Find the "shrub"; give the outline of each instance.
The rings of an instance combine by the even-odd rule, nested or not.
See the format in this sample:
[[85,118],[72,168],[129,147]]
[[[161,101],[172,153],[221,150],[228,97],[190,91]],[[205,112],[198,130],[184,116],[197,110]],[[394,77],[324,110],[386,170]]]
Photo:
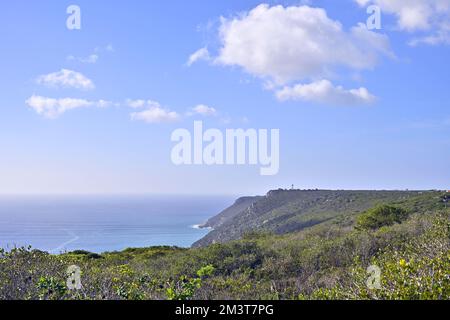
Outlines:
[[369,210],[359,216],[357,220],[357,224],[356,228],[360,230],[373,230],[378,229],[384,226],[388,226],[392,225],[396,223],[400,223],[406,219],[409,215],[407,211],[401,208],[387,205],[382,205]]
[[186,276],[181,276],[179,281],[175,282],[170,282],[168,287],[166,291],[166,295],[168,300],[187,300],[192,299],[196,291],[201,288],[203,280],[207,277],[211,276],[215,269],[212,265],[208,265],[203,267],[196,272],[198,277],[194,278],[189,278]]
[[66,287],[64,281],[56,279],[55,277],[41,277],[37,283],[37,287],[40,291],[40,298],[41,300],[46,299],[60,299],[65,295],[66,291]]

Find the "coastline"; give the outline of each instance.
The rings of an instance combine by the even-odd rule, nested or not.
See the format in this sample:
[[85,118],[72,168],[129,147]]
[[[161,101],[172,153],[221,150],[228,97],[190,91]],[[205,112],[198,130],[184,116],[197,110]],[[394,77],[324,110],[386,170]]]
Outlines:
[[204,227],[204,222],[228,205],[231,197],[199,196],[191,198],[174,196],[170,197],[142,196],[127,196],[113,197],[109,196],[91,197],[76,196],[52,197],[23,196],[21,197],[8,197],[0,199],[0,246],[6,249],[31,245],[34,248],[48,252],[55,253],[79,250],[85,250],[96,253],[119,251],[129,248],[133,248],[157,246],[174,246],[188,248],[194,243],[206,235],[211,230]]

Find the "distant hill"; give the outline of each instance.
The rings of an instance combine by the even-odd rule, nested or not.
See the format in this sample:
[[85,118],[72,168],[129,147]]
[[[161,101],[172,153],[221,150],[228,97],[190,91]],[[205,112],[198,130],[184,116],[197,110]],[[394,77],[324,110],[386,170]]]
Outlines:
[[269,191],[266,196],[240,198],[231,206],[209,220],[202,226],[214,229],[203,238],[193,244],[193,247],[201,247],[216,243],[223,243],[241,238],[244,234],[256,231],[265,231],[277,234],[284,234],[299,231],[335,218],[341,215],[358,214],[378,204],[399,201],[419,195],[422,191],[357,191],[305,190],[280,190]]
[[262,198],[261,196],[255,196],[253,197],[242,197],[236,200],[234,204],[227,208],[217,215],[211,218],[204,224],[199,227],[203,228],[217,228],[224,224],[227,221],[233,218],[240,213]]

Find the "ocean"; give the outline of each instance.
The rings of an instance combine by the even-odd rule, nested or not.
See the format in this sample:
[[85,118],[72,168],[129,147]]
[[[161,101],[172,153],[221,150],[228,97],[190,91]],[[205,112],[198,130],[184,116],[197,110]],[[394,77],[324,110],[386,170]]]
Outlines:
[[40,196],[0,196],[0,247],[6,249],[29,245],[36,249],[47,251],[51,253],[58,253],[76,250],[85,250],[97,253],[109,251],[118,251],[133,247],[144,247],[162,245],[188,247],[208,233],[208,229],[201,229],[195,227],[233,203],[235,197],[203,196]]

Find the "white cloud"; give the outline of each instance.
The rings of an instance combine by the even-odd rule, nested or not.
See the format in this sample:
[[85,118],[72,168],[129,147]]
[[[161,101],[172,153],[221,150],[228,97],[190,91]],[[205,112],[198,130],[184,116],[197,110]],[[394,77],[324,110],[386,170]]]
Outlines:
[[65,112],[71,110],[79,108],[92,107],[101,107],[103,108],[111,105],[111,103],[107,101],[103,100],[95,101],[91,101],[83,99],[70,98],[66,98],[56,99],[34,95],[27,99],[25,103],[37,113],[45,117],[54,119],[61,115]]
[[[93,101],[89,100],[72,98],[62,98],[58,99],[34,95],[26,100],[26,104],[37,113],[47,118],[54,119],[58,117],[67,111],[75,109],[91,107],[104,108],[112,106],[119,106],[124,104],[114,103],[110,101],[104,100]],[[164,109],[159,103],[151,100],[127,100],[125,106],[133,108],[142,108],[143,110],[138,112],[134,112],[130,115],[132,120],[140,120],[149,123],[172,122],[177,120],[181,117],[178,113]]]
[[142,100],[144,99],[134,100],[129,99],[126,101],[126,105],[131,108],[136,109],[143,108],[144,110],[136,112],[131,113],[131,120],[138,120],[150,123],[173,122],[180,119],[180,115],[176,112],[167,110],[162,107],[158,102],[151,100]]
[[[152,100],[136,99],[138,100],[127,99],[125,105],[131,108],[136,109],[144,109],[141,111],[133,112],[130,117],[134,120],[141,120],[150,123],[171,122],[176,121],[182,118],[182,115],[176,112],[168,110],[162,107],[160,103]],[[200,104],[186,112],[185,116],[191,116],[195,114],[199,114],[205,116],[213,116],[217,114],[217,110],[204,104]]]
[[188,60],[187,65],[190,66],[198,61],[202,60],[206,60],[207,61],[211,59],[210,54],[207,48],[205,47],[204,47],[191,54]]
[[307,84],[299,84],[292,87],[286,86],[276,92],[277,98],[282,101],[291,100],[297,100],[314,102],[337,105],[359,105],[368,104],[374,102],[376,98],[365,88],[347,90],[340,86],[334,86],[329,80],[322,80]]
[[363,0],[355,0],[359,5],[364,6],[372,4],[378,5],[382,11],[396,16],[399,29],[409,32],[427,32],[428,34],[419,36],[410,42],[411,46],[423,43],[435,45],[440,44],[450,44],[450,30],[449,26],[450,14],[450,0]]
[[217,110],[215,108],[202,104],[200,104],[193,108],[192,109],[192,113],[197,114],[199,114],[205,116],[213,116],[217,114]]
[[434,34],[426,36],[420,37],[415,38],[411,40],[408,44],[412,46],[416,46],[421,44],[425,44],[434,46],[443,44],[444,45],[450,45],[450,31],[439,31]]
[[90,64],[94,64],[98,61],[99,57],[97,54],[92,54],[87,57],[83,58],[84,57],[78,57],[72,56],[72,55],[67,57],[67,60],[72,61],[78,61],[82,63]]
[[144,100],[132,100],[128,99],[126,103],[128,107],[135,108],[135,109],[144,107],[146,105],[146,101]]
[[61,71],[39,76],[36,81],[39,84],[45,85],[51,87],[56,87],[73,88],[87,90],[91,90],[95,88],[94,82],[82,74],[78,72],[66,69],[62,69]]
[[153,123],[172,122],[177,121],[180,117],[178,113],[171,111],[166,110],[160,107],[152,107],[142,111],[131,113],[131,120],[140,120],[149,123]]
[[105,108],[110,107],[114,105],[114,106],[118,106],[121,104],[114,103],[110,101],[103,100],[99,100],[95,103],[97,107],[101,108]]
[[[340,86],[335,86],[327,79],[336,77],[341,72],[353,73],[373,69],[377,64],[382,56],[394,57],[387,36],[380,33],[371,31],[362,23],[346,31],[340,22],[329,18],[325,10],[304,5],[283,7],[282,5],[271,6],[267,4],[262,4],[249,11],[231,18],[221,18],[221,25],[219,31],[221,46],[217,57],[211,58],[208,51],[206,57],[221,65],[240,67],[249,74],[263,79],[265,88],[274,92],[279,100],[298,100],[341,105],[359,105],[373,102],[376,98],[365,88],[347,90]],[[190,61],[196,61],[205,54],[200,51],[190,57]]]
[[86,64],[93,64],[97,63],[100,58],[100,53],[105,52],[111,53],[115,51],[111,43],[104,47],[95,47],[94,52],[86,57],[77,57],[73,55],[68,55],[67,60],[71,61],[75,61]]
[[126,101],[126,105],[131,108],[135,109],[147,107],[145,108],[161,108],[161,106],[157,101],[139,99],[137,100],[127,99]]
[[338,69],[364,70],[373,68],[378,62],[380,55],[391,54],[388,38],[384,35],[370,31],[363,25],[359,25],[346,32],[339,22],[329,18],[325,10],[306,6],[296,6],[284,7],[280,5],[271,7],[263,3],[247,13],[231,19],[222,18],[220,30],[220,38],[222,45],[219,55],[215,60],[216,63],[229,66],[240,66],[247,72],[253,75],[273,81],[278,85],[285,84],[292,81],[313,80],[331,76]]

